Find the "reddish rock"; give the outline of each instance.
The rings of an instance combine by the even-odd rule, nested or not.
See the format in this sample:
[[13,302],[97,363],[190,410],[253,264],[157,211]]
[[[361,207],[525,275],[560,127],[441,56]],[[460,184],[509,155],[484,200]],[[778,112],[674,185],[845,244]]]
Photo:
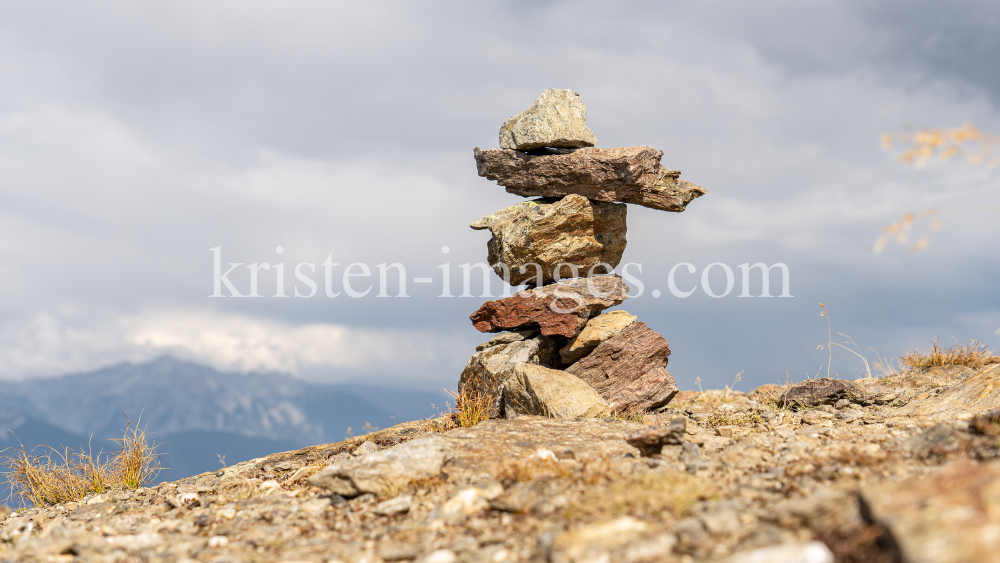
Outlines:
[[661,151],[651,147],[638,146],[603,149],[589,147],[573,150],[547,151],[546,155],[506,149],[475,150],[478,174],[506,187],[508,192],[527,197],[562,197],[572,194],[582,195],[592,201],[629,203],[666,211],[682,212],[689,202],[707,192],[704,188],[678,179],[680,172],[669,170],[660,165]]
[[678,391],[674,378],[665,370],[670,352],[669,346],[665,339],[642,322],[634,322],[612,337],[598,345],[591,353],[566,369],[595,388],[610,404],[616,412],[639,412],[651,410],[667,404]]
[[605,309],[620,304],[627,298],[628,286],[616,275],[565,280],[538,288],[522,291],[510,297],[486,302],[470,316],[475,328],[481,332],[495,332],[538,326],[543,335],[558,335],[572,337],[580,332],[588,319],[599,314]]

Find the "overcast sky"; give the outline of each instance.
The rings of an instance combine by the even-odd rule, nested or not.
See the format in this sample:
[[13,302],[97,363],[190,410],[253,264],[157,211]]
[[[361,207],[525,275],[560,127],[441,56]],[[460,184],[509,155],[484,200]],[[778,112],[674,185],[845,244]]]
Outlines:
[[[650,145],[664,151],[663,164],[709,191],[680,215],[629,206],[627,262],[641,263],[644,292],[621,306],[667,337],[673,351],[669,367],[681,388],[722,387],[743,371],[739,389],[826,371],[827,326],[818,304],[831,310],[832,332],[851,335],[866,356],[896,356],[939,337],[1000,341],[999,172],[953,160],[915,169],[879,147],[880,133],[902,131],[903,125],[953,127],[970,120],[986,132],[1000,133],[999,6],[992,2],[700,2],[694,3],[470,2],[35,2],[0,5],[0,378],[48,377],[171,353],[222,369],[279,371],[319,380],[452,388],[481,336],[467,319],[485,297],[441,298],[441,266],[485,261],[488,233],[469,229],[469,222],[522,200],[477,175],[471,149],[495,147],[501,122],[528,107],[546,87],[579,91],[600,147]],[[292,273],[298,263],[314,264],[319,291],[313,298],[275,298],[275,270],[260,271],[260,298],[212,298],[214,247],[226,263],[284,263],[286,294],[310,291]],[[893,243],[877,256],[871,249],[882,228],[907,211],[977,207],[942,214],[942,227],[921,253]],[[786,263],[793,298],[740,298],[739,263]],[[680,261],[696,265],[696,275],[681,269],[677,285],[692,288],[710,263],[728,264],[737,274],[735,291],[716,300],[700,289],[684,300],[667,291],[667,272]],[[362,262],[371,267],[376,287],[365,298],[324,297],[322,261],[336,262],[334,292],[347,263]],[[407,266],[409,298],[378,298],[377,264],[395,262]],[[853,378],[863,367],[858,358],[838,349],[830,372]],[[249,272],[242,266],[230,276],[239,292],[249,291]],[[726,285],[718,266],[710,279],[717,293]],[[412,277],[434,277],[434,284],[413,285]],[[911,244],[931,222],[917,222]]]

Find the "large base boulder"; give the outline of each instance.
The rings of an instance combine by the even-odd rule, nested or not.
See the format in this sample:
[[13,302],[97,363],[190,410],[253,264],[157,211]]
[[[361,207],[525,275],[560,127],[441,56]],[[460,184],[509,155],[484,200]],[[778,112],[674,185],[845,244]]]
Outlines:
[[564,339],[558,336],[554,337],[540,335],[538,329],[513,332],[502,333],[489,341],[477,346],[477,351],[467,363],[461,374],[458,386],[459,395],[463,397],[485,399],[489,401],[488,414],[489,418],[500,418],[500,387],[507,377],[506,371],[516,363],[530,363],[554,368],[560,366],[560,359],[557,351]]
[[626,219],[627,207],[623,204],[592,202],[582,196],[572,194],[558,201],[538,200],[519,203],[473,222],[470,227],[477,230],[488,229],[494,234],[488,244],[488,260],[498,275],[513,286],[528,282],[537,286],[553,282],[557,274],[555,269],[563,265],[558,275],[562,277],[574,277],[591,274],[606,274],[619,264],[626,245]]
[[667,404],[679,391],[672,375],[665,370],[670,352],[669,345],[661,335],[652,330],[643,322],[633,322],[615,335],[599,344],[590,354],[569,367],[565,370],[592,386],[611,406],[617,412],[643,412],[659,408]]
[[528,109],[509,119],[502,125],[499,135],[500,146],[505,149],[528,150],[544,147],[585,147],[597,145],[597,139],[593,132],[585,125],[587,116],[586,109],[578,93],[569,90],[551,89],[545,90],[542,94]]
[[470,316],[474,327],[481,332],[497,332],[516,329],[538,327],[542,334],[572,337],[580,332],[588,320],[608,308],[619,304],[627,298],[629,288],[617,274],[565,280],[545,286],[519,292],[511,297],[486,302]]
[[669,170],[659,164],[663,152],[646,146],[603,149],[590,147],[567,151],[549,151],[555,154],[536,154],[506,149],[474,150],[479,175],[506,187],[508,192],[526,197],[563,197],[570,194],[581,195],[593,201],[630,203],[664,211],[680,212],[694,199],[706,193],[704,188],[679,179],[680,172]]
[[597,417],[609,414],[610,410],[608,404],[593,388],[574,376],[562,371],[526,363],[517,363],[507,370],[508,379],[502,385],[502,404],[504,417],[508,419],[529,415],[568,419]]

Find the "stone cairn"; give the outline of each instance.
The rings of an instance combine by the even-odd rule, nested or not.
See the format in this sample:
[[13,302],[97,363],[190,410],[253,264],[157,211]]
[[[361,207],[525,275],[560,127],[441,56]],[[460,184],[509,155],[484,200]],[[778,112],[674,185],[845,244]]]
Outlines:
[[680,173],[659,165],[663,152],[647,146],[596,149],[597,139],[586,125],[586,108],[578,94],[570,90],[547,89],[527,110],[507,120],[499,130],[500,149],[473,149],[479,175],[506,187],[507,192],[536,199],[524,201],[471,223],[473,230],[491,230],[487,260],[496,273],[513,287],[525,283],[533,287],[505,298],[486,302],[470,316],[476,330],[499,334],[478,347],[461,374],[458,387],[461,400],[486,405],[489,418],[514,418],[528,414],[561,418],[598,417],[616,413],[639,414],[661,410],[679,391],[673,378],[665,369],[671,352],[665,339],[625,311],[602,312],[625,301],[629,288],[612,270],[619,264],[626,245],[626,202],[664,211],[680,212],[706,189],[679,179]]

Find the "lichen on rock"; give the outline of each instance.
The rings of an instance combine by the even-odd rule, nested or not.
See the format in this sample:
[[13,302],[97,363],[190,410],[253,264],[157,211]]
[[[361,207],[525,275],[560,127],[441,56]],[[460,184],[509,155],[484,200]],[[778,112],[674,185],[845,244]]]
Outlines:
[[544,91],[528,109],[506,120],[500,129],[499,140],[501,148],[525,151],[545,147],[557,147],[572,148],[593,146],[597,144],[597,139],[593,132],[586,126],[587,112],[579,94],[570,90],[549,88]]
[[470,227],[477,230],[489,229],[493,235],[488,244],[488,261],[499,277],[514,286],[527,282],[536,286],[552,283],[558,277],[565,278],[608,273],[619,264],[626,245],[626,221],[627,209],[624,204],[592,202],[583,196],[572,194],[556,201],[536,200],[519,203],[473,222]]

